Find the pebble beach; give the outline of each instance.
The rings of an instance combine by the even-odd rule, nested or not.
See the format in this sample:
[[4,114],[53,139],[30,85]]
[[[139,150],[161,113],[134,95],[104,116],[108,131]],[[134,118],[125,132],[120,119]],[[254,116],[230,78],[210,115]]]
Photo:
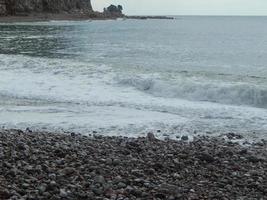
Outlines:
[[86,136],[73,133],[62,134],[15,130],[13,130],[1,130],[0,135],[0,199],[27,199],[31,200],[38,199],[106,199],[114,199],[127,200],[142,199],[146,200],[167,199],[171,200],[178,199],[224,199],[250,199],[267,199],[267,145],[265,141],[252,144],[241,145],[231,140],[239,135],[229,134],[226,139],[200,136],[189,141],[184,137],[181,141],[168,140],[158,140],[151,132],[146,137],[138,138],[92,136]]

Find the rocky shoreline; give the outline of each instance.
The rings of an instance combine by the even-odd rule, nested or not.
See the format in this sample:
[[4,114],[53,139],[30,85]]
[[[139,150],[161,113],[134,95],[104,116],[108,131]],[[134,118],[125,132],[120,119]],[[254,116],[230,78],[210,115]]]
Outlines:
[[58,13],[59,14],[51,13],[41,13],[39,14],[33,14],[25,16],[1,16],[0,19],[0,23],[7,23],[26,22],[44,22],[53,20],[60,21],[68,20],[73,21],[92,20],[103,20],[116,19],[116,17],[104,17],[104,16],[99,14],[99,15],[94,14],[90,15],[78,14],[72,13],[74,14]]
[[65,134],[58,134],[16,130],[1,130],[0,135],[0,199],[92,199],[116,199],[127,200],[142,199],[146,200],[159,199],[220,199],[224,200],[231,199],[267,199],[267,143],[263,142],[245,147],[231,141],[217,138],[197,137],[192,141],[157,140],[152,133],[145,138],[135,138],[92,136],[85,136],[73,133]]
[[[0,16],[0,23],[5,23],[26,22],[42,22],[54,20],[60,20],[58,21],[67,20],[73,21],[90,20],[115,20],[120,17],[113,16],[106,17],[105,15],[94,13],[90,15],[83,14],[79,14],[71,13],[73,14],[56,13],[58,14],[52,13],[40,13],[38,14],[34,14],[22,16]],[[175,19],[173,17],[161,16],[124,16],[120,18],[127,19],[145,20],[150,19],[164,19],[171,20]]]
[[164,19],[171,20],[176,19],[174,17],[164,16],[125,16],[126,19],[137,19],[141,20],[154,19]]

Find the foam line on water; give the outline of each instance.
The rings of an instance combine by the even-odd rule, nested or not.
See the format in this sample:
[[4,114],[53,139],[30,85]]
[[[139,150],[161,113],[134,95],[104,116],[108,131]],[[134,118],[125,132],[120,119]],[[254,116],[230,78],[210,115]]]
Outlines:
[[118,83],[125,86],[130,86],[147,93],[160,97],[179,98],[186,99],[194,101],[204,101],[220,103],[224,104],[237,105],[245,105],[254,107],[267,108],[267,87],[263,85],[253,85],[245,83],[236,83],[214,82],[209,82],[208,80],[205,82],[197,82],[193,80],[182,80],[174,82],[169,82],[157,79],[150,78],[134,77],[124,78],[118,80]]

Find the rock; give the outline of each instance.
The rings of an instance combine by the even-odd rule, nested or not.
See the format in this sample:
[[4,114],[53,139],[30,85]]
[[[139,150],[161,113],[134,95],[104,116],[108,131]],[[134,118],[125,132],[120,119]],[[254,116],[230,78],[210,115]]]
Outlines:
[[119,189],[124,188],[128,187],[127,186],[125,183],[121,182],[119,182],[117,186],[118,186]]
[[58,13],[70,12],[79,13],[84,12],[88,13],[93,11],[90,0],[57,0],[58,1],[50,0],[19,0],[13,1],[15,0],[8,0],[10,1],[6,1],[6,14],[17,15],[21,13],[26,13],[28,14],[36,12],[37,13],[43,12]]
[[22,142],[18,142],[20,143],[17,143],[17,148],[20,150],[28,150],[29,148],[29,146]]
[[104,161],[109,165],[113,164],[111,163],[113,162],[111,158],[108,158]]
[[54,152],[55,155],[60,158],[63,158],[67,155],[66,152],[65,152],[61,149],[55,149]]
[[243,136],[238,134],[233,133],[229,133],[225,135],[227,136],[227,138],[231,140],[236,139],[243,139]]
[[61,175],[66,176],[71,175],[75,173],[77,173],[75,168],[71,167],[67,167],[63,169],[60,171],[60,173]]
[[49,180],[55,180],[56,178],[56,174],[52,173],[47,176],[51,179]]
[[76,135],[76,134],[72,132],[71,135],[71,137],[75,137]]
[[243,149],[239,151],[239,154],[244,155],[248,153],[248,150],[247,149]]
[[118,165],[122,162],[118,159],[113,159],[112,164],[114,165]]
[[[134,188],[133,188],[130,190],[129,191],[129,187],[127,191],[128,191],[128,192],[136,197],[141,197],[142,195],[142,191],[138,189]],[[126,189],[127,189],[127,188],[126,187]]]
[[155,135],[151,132],[150,131],[147,135],[148,142],[149,141],[155,141],[156,139]]
[[255,155],[251,155],[247,157],[247,160],[250,162],[255,163],[263,161],[263,158],[259,157]]
[[11,196],[10,192],[6,189],[1,189],[0,187],[0,199],[9,199]]
[[189,137],[187,136],[183,136],[182,135],[181,140],[185,141],[189,140]]
[[166,199],[166,195],[162,193],[157,193],[156,192],[155,197],[161,199]]
[[24,183],[21,185],[23,189],[28,189],[30,186],[30,184],[26,183]]
[[34,132],[29,128],[25,128],[27,129],[25,131],[29,133],[30,133]]
[[41,194],[45,192],[47,188],[47,184],[44,183],[42,184],[38,187],[38,190]]
[[[27,199],[31,200],[38,199],[119,199],[127,200],[136,199],[164,199],[168,200],[183,199],[230,199],[234,198],[239,199],[265,199],[267,185],[266,170],[267,162],[265,156],[267,152],[266,147],[252,144],[247,148],[238,144],[228,143],[228,140],[198,136],[191,141],[158,140],[154,142],[148,142],[147,138],[106,137],[104,136],[91,138],[77,134],[72,138],[69,134],[35,133],[20,133],[19,131],[5,132],[0,132],[0,151],[2,155],[0,163],[0,199]],[[24,146],[19,149],[17,144],[26,144],[30,149],[27,157]],[[67,154],[62,159],[58,155],[63,153]]]
[[58,186],[56,182],[55,181],[51,181],[48,186],[47,189],[47,190],[51,191],[49,190],[55,190],[57,187]]
[[149,175],[151,175],[155,174],[155,170],[152,168],[148,168],[150,169],[145,169],[144,172]]
[[123,17],[122,11],[123,9],[124,8],[120,5],[117,6],[113,5],[108,6],[110,7],[104,8],[104,10],[103,14],[107,17]]
[[68,195],[68,193],[64,190],[66,189],[60,189],[60,197],[66,198]]
[[198,158],[203,161],[205,161],[209,163],[216,161],[215,160],[215,158],[209,154],[207,153],[202,153],[198,155]]
[[103,195],[103,189],[102,188],[94,187],[93,186],[92,191],[95,193],[93,194],[99,195]]
[[8,175],[13,176],[11,177],[15,177],[17,174],[18,170],[15,168],[13,168],[9,170],[7,174]]
[[104,183],[105,185],[105,181],[106,182],[104,177],[100,175],[98,177],[97,175],[94,179],[94,182],[97,183],[99,183],[103,185]]

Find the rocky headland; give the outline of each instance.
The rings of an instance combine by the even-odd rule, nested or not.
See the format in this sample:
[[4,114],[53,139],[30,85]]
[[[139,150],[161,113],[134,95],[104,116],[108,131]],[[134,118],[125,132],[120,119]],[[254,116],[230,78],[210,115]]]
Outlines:
[[12,22],[37,21],[60,20],[86,20],[90,19],[94,20],[117,19],[117,18],[134,19],[173,19],[172,17],[160,16],[128,16],[124,15],[122,11],[123,9],[121,5],[116,6],[111,4],[109,7],[105,8],[103,12],[94,11],[92,7],[91,0],[0,0],[0,22]]
[[94,11],[92,7],[91,0],[0,0],[0,21],[5,21],[9,22],[18,21],[35,21],[58,20],[70,20],[93,19],[107,19],[114,18],[123,17],[122,10],[119,10],[119,12],[112,10],[108,10],[109,6],[105,12],[98,12]]
[[91,0],[0,0],[0,14],[2,15],[19,16],[25,16],[33,14],[50,13],[63,13],[67,14],[78,13],[82,15],[83,14],[89,14],[93,12],[92,6],[91,4]]
[[[262,200],[267,199],[267,145],[265,141],[245,147],[229,140],[205,137],[198,137],[189,142],[185,136],[182,141],[164,140],[157,140],[151,132],[146,138],[134,138],[93,136],[85,136],[73,133],[61,134],[34,132],[28,129],[24,132],[20,130],[0,130],[0,199],[45,199],[62,199],[67,200],[90,199],[94,200],[101,199],[136,200],[185,199],[220,199],[224,200],[237,199]],[[229,137],[236,137],[232,133]]]

